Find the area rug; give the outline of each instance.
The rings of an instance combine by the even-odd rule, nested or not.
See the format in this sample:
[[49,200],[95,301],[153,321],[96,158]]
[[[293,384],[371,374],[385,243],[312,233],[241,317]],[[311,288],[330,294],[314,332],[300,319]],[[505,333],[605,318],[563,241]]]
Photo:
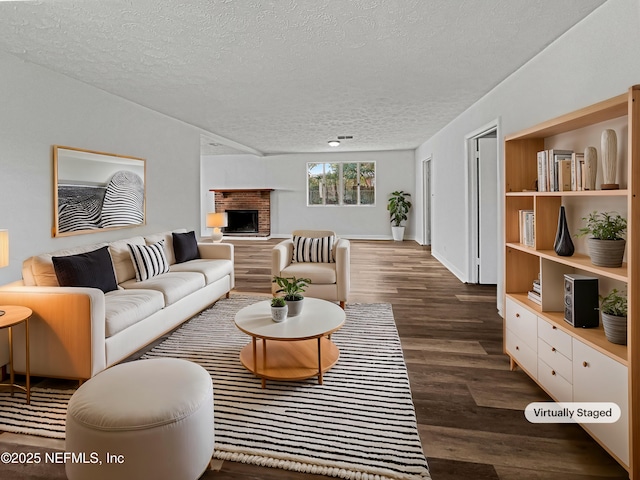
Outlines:
[[[219,301],[211,308],[193,318],[142,358],[169,357],[188,359],[202,365],[212,376],[214,388],[215,432],[215,458],[349,479],[430,479],[426,460],[421,446],[406,368],[390,304],[347,304],[347,319],[343,328],[331,336],[341,353],[338,363],[324,375],[324,385],[318,385],[316,379],[294,382],[267,381],[267,388],[262,389],[260,380],[244,368],[239,361],[239,351],[251,339],[234,326],[233,317],[240,308],[265,299],[261,297],[236,295]],[[0,430],[64,438],[64,413],[70,391],[34,389],[31,408],[4,393],[0,394]],[[55,408],[50,408],[47,398],[55,403]],[[30,418],[22,420],[26,409]]]

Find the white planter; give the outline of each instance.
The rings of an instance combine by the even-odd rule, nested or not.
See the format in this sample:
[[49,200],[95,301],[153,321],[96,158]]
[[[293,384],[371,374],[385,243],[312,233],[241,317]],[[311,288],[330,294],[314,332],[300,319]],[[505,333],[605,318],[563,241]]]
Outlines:
[[288,306],[286,305],[282,307],[271,307],[271,314],[273,321],[278,322],[282,322],[282,321],[286,320],[288,312]]
[[300,299],[302,300],[287,300],[286,299],[289,310],[289,314],[288,315],[289,317],[293,317],[299,315],[301,312],[303,307],[304,299]]
[[391,226],[393,239],[395,241],[403,241],[405,227],[403,226]]

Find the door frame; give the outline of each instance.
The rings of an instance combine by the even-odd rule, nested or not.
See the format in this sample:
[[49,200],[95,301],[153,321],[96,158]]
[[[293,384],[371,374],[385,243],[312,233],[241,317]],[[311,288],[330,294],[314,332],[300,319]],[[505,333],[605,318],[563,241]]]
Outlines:
[[[498,227],[497,238],[499,242],[503,238],[502,231],[503,204],[501,200],[503,196],[501,192],[503,187],[501,159],[503,158],[503,148],[501,140],[501,134],[500,119],[498,118],[465,135],[465,181],[467,186],[466,193],[467,243],[467,282],[477,284],[479,280],[477,266],[478,249],[476,240],[478,235],[477,210],[478,210],[476,177],[477,173],[475,157],[475,140],[495,131],[497,147],[497,163],[496,167],[498,188],[496,194],[498,210],[498,217],[497,221]],[[498,274],[498,290],[500,290],[503,276],[502,268],[503,262],[503,256],[499,249],[497,270]]]
[[422,245],[424,246],[431,245],[431,227],[432,223],[431,219],[432,211],[432,181],[431,183],[432,175],[432,155],[430,155],[422,160],[422,181],[423,215],[422,222],[423,226],[422,233]]

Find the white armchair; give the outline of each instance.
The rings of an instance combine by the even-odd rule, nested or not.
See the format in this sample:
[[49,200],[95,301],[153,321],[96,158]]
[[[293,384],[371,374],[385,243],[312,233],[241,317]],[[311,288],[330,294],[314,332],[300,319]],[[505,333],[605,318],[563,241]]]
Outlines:
[[[309,262],[293,261],[294,247],[293,239],[287,239],[274,246],[272,253],[272,276],[306,278],[311,279],[311,284],[306,288],[305,296],[339,302],[343,310],[348,297],[350,286],[350,243],[347,239],[337,238],[334,231],[318,230],[297,230],[292,232],[292,237],[320,238],[334,236],[335,240],[332,250],[334,262]],[[278,288],[277,284],[272,284],[272,291],[274,295]]]

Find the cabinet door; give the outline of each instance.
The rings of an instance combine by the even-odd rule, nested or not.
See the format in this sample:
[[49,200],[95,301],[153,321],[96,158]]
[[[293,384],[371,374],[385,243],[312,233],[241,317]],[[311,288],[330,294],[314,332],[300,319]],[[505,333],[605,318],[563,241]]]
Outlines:
[[508,354],[511,355],[518,365],[533,378],[537,378],[537,353],[531,348],[517,335],[507,328],[506,333],[506,349]]
[[506,328],[514,333],[535,352],[537,351],[537,317],[534,313],[508,298],[506,299],[505,318]]
[[628,368],[574,338],[573,343],[573,401],[578,402],[614,402],[621,408],[621,418],[614,424],[601,424],[593,423],[582,425],[604,444],[614,454],[627,466],[629,462],[629,424],[628,407]]

